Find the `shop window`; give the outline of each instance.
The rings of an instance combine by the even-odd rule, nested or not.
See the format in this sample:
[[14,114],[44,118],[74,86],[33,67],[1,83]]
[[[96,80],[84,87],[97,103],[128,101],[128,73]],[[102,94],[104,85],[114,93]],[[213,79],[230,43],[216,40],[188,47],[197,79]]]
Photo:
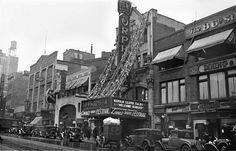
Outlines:
[[185,87],[185,80],[183,79],[179,80],[178,80],[166,82],[161,83],[161,103],[163,104],[170,103],[183,102],[187,99],[185,99],[186,94]]
[[227,74],[228,74],[228,80],[229,94],[230,97],[235,97],[236,95],[236,69],[232,70],[229,70]]

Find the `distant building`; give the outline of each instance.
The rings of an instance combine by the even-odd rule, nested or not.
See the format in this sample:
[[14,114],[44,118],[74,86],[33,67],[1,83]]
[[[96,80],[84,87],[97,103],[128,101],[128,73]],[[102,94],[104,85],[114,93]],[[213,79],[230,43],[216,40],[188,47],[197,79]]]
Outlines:
[[63,60],[66,61],[73,61],[73,59],[77,59],[86,60],[93,59],[95,58],[95,54],[92,54],[92,50],[91,49],[91,53],[85,52],[79,50],[71,49],[67,49],[63,54]]
[[28,78],[29,72],[27,71],[23,71],[25,72],[18,72],[10,74],[7,78],[8,81],[6,101],[6,108],[9,109],[14,109],[16,107],[23,106],[25,102],[27,95],[27,94]]
[[54,52],[48,55],[42,55],[35,64],[31,65],[30,68],[29,78],[28,89],[27,99],[25,103],[26,111],[35,115],[42,118],[42,124],[47,125],[53,125],[54,123],[54,113],[55,107],[53,103],[48,103],[45,98],[46,98],[46,92],[48,89],[55,90],[57,86],[57,77],[61,75],[56,73],[64,68],[67,68],[67,73],[65,74],[71,74],[83,68],[83,66],[77,63],[75,63],[67,61],[57,60],[57,51]]

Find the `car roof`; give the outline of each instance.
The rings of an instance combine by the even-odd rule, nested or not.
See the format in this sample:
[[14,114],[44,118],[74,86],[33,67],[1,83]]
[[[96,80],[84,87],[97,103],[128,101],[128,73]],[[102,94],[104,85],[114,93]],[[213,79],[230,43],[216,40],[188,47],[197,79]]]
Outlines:
[[135,131],[161,131],[158,129],[146,128],[138,128],[140,129],[135,129]]
[[170,130],[172,131],[185,132],[194,132],[191,130],[186,130],[188,129],[182,130],[178,130],[180,129],[176,130]]

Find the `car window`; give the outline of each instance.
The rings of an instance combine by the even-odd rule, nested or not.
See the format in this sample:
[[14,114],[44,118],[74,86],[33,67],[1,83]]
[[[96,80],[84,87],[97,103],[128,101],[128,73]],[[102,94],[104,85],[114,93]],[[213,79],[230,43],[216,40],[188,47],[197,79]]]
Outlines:
[[181,132],[180,134],[179,132],[179,137],[182,138],[189,139],[193,139],[193,133],[191,132]]
[[178,132],[176,131],[172,131],[171,133],[171,137],[174,138],[178,138]]

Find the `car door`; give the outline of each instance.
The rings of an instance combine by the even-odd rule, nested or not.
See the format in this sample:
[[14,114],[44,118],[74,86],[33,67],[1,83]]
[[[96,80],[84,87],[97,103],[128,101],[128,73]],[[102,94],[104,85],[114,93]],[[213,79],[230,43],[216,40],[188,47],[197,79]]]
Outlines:
[[179,144],[178,137],[178,131],[171,131],[171,133],[169,137],[169,140],[168,147],[172,147],[170,148],[176,147],[174,148],[178,147],[178,142]]

